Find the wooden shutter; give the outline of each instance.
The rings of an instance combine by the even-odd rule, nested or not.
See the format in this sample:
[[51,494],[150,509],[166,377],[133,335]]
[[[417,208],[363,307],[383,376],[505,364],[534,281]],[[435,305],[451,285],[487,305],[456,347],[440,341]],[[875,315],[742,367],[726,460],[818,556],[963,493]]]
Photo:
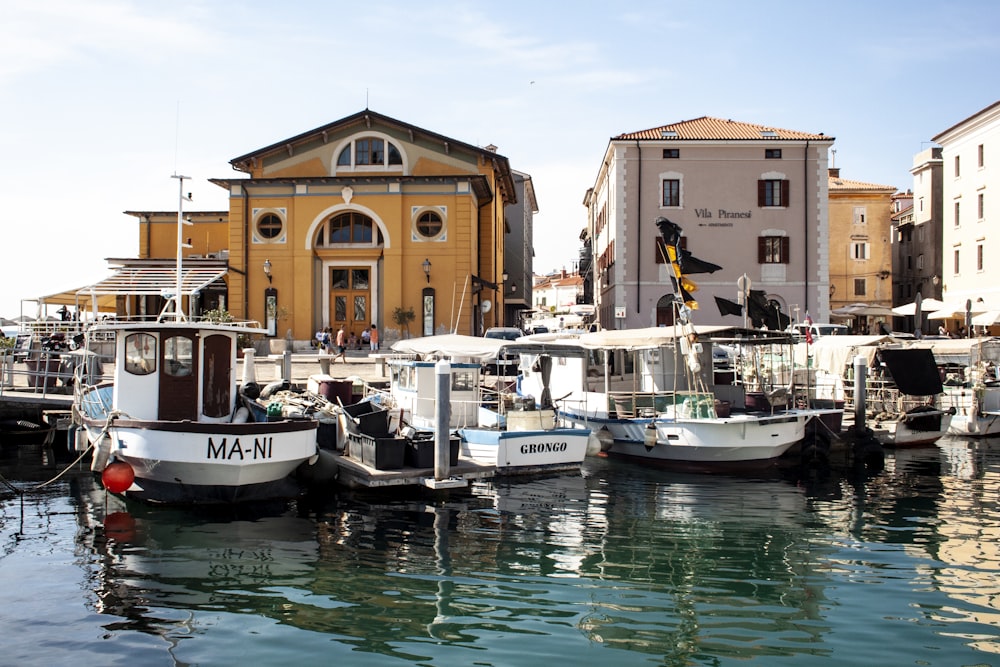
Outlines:
[[781,180],[781,205],[786,208],[790,206],[790,182],[787,180]]
[[764,207],[766,199],[766,181],[762,180],[758,180],[758,207]]
[[764,264],[766,260],[766,251],[767,237],[758,237],[758,264]]
[[[787,264],[790,263],[790,239],[787,237],[782,237],[780,244],[781,259],[781,263]],[[787,180],[785,183],[787,184]]]

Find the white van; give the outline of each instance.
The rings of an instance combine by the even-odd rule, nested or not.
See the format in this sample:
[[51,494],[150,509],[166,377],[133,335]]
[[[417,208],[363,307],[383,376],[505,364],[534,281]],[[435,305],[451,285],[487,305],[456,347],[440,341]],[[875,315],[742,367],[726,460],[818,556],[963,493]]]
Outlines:
[[840,324],[824,323],[814,323],[810,324],[802,323],[798,323],[791,326],[787,329],[797,337],[805,338],[806,329],[809,329],[814,340],[822,336],[839,335],[848,335],[849,331],[848,327]]

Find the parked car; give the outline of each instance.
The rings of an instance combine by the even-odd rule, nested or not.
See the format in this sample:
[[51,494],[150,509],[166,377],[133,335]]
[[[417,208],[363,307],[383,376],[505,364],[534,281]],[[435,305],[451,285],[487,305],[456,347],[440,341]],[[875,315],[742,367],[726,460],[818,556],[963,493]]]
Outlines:
[[814,340],[822,336],[839,335],[849,335],[849,329],[846,325],[827,323],[814,323],[810,324],[802,323],[798,323],[790,326],[788,330],[796,336],[804,338],[808,327]]
[[[510,376],[516,376],[519,363],[519,355],[509,354],[505,352],[501,352],[499,357],[495,363],[487,363],[483,365],[483,373],[487,375]],[[489,338],[513,341],[525,334],[517,327],[491,327],[485,332],[484,337]]]

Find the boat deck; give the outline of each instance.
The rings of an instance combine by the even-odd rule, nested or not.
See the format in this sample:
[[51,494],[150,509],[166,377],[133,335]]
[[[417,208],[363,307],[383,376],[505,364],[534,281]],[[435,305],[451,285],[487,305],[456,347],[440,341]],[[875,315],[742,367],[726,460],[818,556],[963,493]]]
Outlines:
[[468,486],[470,480],[487,478],[496,474],[496,466],[480,464],[461,457],[457,466],[450,467],[448,477],[442,480],[436,480],[434,468],[419,468],[407,467],[396,469],[380,470],[337,452],[330,452],[339,467],[339,482],[348,486],[370,488],[398,486],[423,486],[433,489],[460,488]]

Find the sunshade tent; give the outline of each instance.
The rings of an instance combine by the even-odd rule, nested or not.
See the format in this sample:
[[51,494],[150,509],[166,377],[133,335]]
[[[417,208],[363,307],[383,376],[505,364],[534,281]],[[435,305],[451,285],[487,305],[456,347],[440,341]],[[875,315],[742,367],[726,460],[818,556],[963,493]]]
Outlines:
[[1000,310],[990,310],[973,316],[971,321],[974,326],[990,326],[996,324],[1000,324]]
[[832,310],[830,314],[841,316],[890,316],[894,314],[893,310],[888,307],[875,304],[859,303],[855,303]]
[[[964,303],[946,303],[943,307],[929,314],[927,319],[963,319],[966,314],[966,307]],[[970,312],[974,315],[985,312],[985,309],[981,306],[978,307],[973,305]]]
[[[930,313],[945,307],[945,303],[931,297],[921,299],[921,312],[924,314]],[[892,312],[897,315],[904,316],[911,316],[915,315],[916,305],[916,301],[893,308]]]

